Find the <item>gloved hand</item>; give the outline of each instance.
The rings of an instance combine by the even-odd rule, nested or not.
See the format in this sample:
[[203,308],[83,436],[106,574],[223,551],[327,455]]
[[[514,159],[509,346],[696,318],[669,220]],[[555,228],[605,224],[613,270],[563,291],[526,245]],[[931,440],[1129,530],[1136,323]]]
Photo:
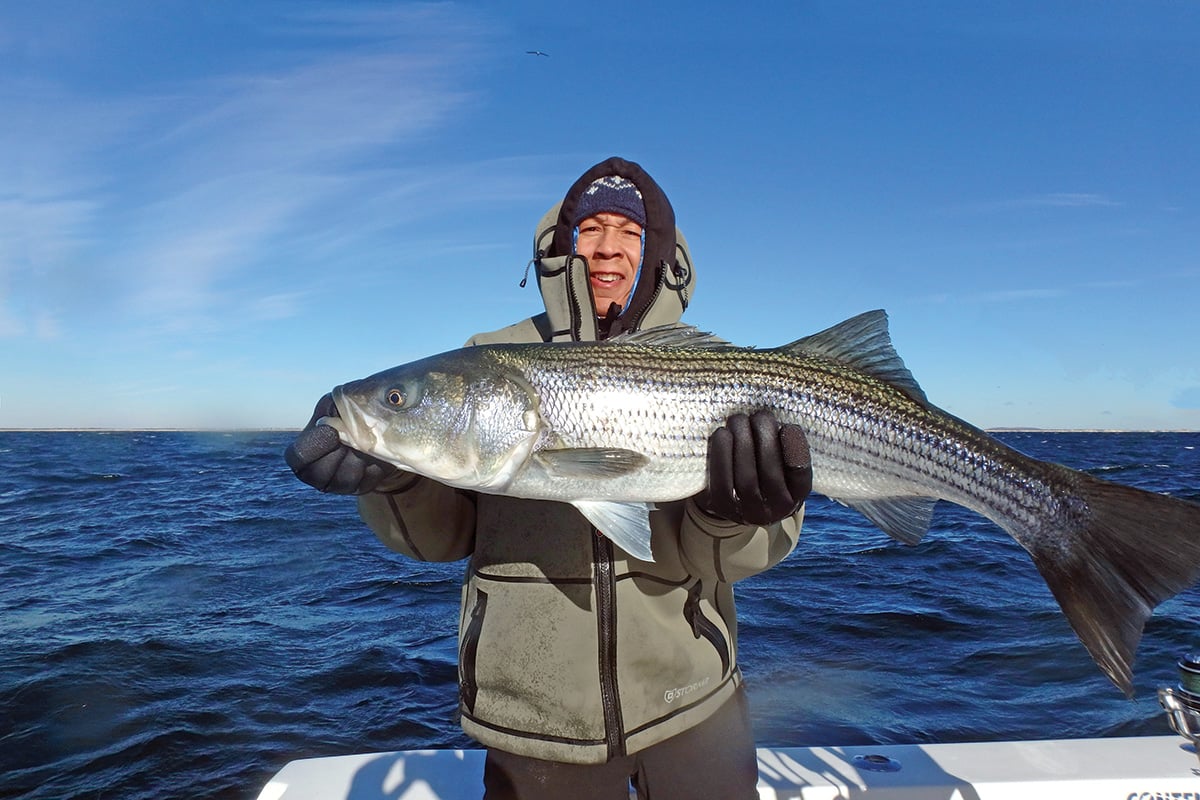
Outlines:
[[790,424],[781,426],[772,411],[760,411],[749,417],[741,413],[728,418],[725,426],[714,431],[709,440],[707,488],[695,497],[695,503],[707,514],[741,524],[765,525],[777,522],[797,512],[812,490],[812,467],[807,439],[801,427]]
[[310,421],[285,452],[285,461],[299,479],[321,491],[338,494],[364,494],[374,490],[382,481],[399,473],[399,468],[341,444],[337,431],[332,427],[316,424],[323,417],[337,417],[338,411],[329,393],[318,401]]

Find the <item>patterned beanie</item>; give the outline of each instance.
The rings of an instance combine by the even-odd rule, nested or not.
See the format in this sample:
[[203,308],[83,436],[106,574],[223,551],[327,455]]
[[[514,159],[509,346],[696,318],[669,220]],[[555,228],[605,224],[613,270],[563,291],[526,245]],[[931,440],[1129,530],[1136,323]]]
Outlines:
[[623,215],[641,226],[645,226],[645,209],[641,193],[635,184],[622,177],[614,175],[599,178],[592,182],[579,198],[572,224],[577,225],[583,220],[601,213],[614,213]]

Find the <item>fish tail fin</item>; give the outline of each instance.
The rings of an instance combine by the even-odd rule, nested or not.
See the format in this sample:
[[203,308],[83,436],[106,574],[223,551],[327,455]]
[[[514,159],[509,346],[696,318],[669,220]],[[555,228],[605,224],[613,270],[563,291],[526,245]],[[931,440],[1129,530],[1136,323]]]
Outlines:
[[1067,544],[1048,535],[1034,535],[1031,541],[1021,538],[1070,623],[1100,668],[1129,697],[1133,696],[1132,663],[1145,623],[1155,606],[1200,580],[1200,505],[1172,497],[1112,483],[1054,465],[1063,471],[1075,494],[1074,507],[1067,512],[1075,521],[1066,532]]

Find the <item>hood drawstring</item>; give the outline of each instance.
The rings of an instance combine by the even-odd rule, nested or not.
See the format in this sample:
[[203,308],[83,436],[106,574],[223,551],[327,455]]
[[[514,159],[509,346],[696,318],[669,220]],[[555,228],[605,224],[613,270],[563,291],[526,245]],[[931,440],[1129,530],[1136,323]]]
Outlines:
[[530,259],[525,268],[523,276],[519,284],[519,288],[525,288],[527,281],[529,271],[531,266],[539,260],[542,254]]

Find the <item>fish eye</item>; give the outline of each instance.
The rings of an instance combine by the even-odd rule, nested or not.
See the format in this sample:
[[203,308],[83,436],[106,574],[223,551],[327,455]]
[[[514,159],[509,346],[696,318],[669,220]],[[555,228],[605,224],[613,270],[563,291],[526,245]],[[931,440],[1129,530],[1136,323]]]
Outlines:
[[397,408],[401,408],[405,405],[406,395],[403,389],[397,388],[391,388],[385,394],[385,398],[388,404]]

